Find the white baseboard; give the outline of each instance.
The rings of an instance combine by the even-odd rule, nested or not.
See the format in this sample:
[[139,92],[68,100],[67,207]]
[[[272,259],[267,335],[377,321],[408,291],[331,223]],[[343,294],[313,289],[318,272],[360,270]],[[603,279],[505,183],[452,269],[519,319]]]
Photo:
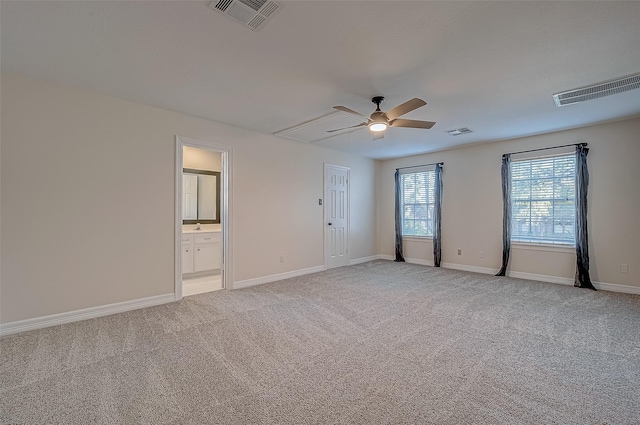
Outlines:
[[[433,266],[433,260],[428,260],[412,258],[405,258],[406,263],[422,265]],[[394,261],[395,257],[391,255],[380,254],[378,255],[372,256],[366,261],[379,260],[383,260]]]
[[[405,262],[411,264],[423,265],[428,266],[433,266],[433,260],[428,260],[413,258],[405,258]],[[379,260],[383,260],[394,261],[395,257],[391,255],[378,254],[380,255],[370,256],[372,257],[366,257],[368,261]]]
[[624,293],[629,294],[635,294],[640,295],[640,287],[636,286],[609,283],[592,281],[593,284],[596,289],[600,290],[616,292]]
[[495,275],[500,269],[495,269],[476,266],[472,266],[468,265],[453,263],[442,262],[441,265],[444,268],[459,270],[479,273],[486,274],[491,274]]
[[[574,285],[574,278],[559,277],[521,272],[508,272],[509,277],[546,282],[572,286]],[[591,281],[595,289],[629,294],[640,294],[640,287],[636,286],[617,284],[603,282]]]
[[[383,260],[394,261],[395,257],[391,255],[380,254],[368,257],[365,257],[361,259],[353,260],[351,261],[350,265],[372,261],[377,260]],[[413,258],[405,258],[405,262],[411,264],[423,265],[428,266],[433,266],[433,260],[428,260]]]
[[63,324],[120,313],[132,310],[159,305],[175,301],[175,293],[168,294],[127,301],[101,306],[94,307],[29,319],[12,322],[0,325],[0,336],[1,336]]
[[[325,266],[316,266],[310,268],[297,270],[273,275],[266,276],[238,281],[233,283],[233,289],[241,289],[263,284],[285,279],[318,272],[326,270]],[[378,255],[374,255],[350,260],[349,262],[349,266],[368,262],[381,259],[387,259],[392,260],[392,256]]]
[[511,271],[507,273],[508,277],[530,280],[567,285],[574,285],[574,279],[572,278],[561,277],[545,275],[522,272]]
[[[141,299],[122,302],[29,319],[0,324],[0,336],[8,335],[68,323],[115,314],[142,308],[175,302],[175,293],[170,293]],[[240,289],[280,280],[318,272],[326,270],[324,266],[316,266],[310,268],[297,270],[273,275],[239,281],[234,283],[233,289]],[[509,277],[560,284],[567,285],[573,285],[573,278],[568,278],[512,271],[508,273]],[[635,286],[593,281],[594,286],[600,290],[640,295],[640,286]],[[451,269],[495,275],[498,269],[443,262],[441,267]],[[381,254],[349,261],[351,265],[363,263],[380,259],[393,261],[394,256]],[[429,266],[433,266],[433,262],[428,260],[406,258],[407,263]]]
[[255,278],[239,281],[233,283],[233,290],[241,289],[263,284],[285,279],[296,277],[308,274],[315,273],[326,270],[324,266],[316,266],[309,268],[303,269],[277,274]]
[[[537,281],[574,286],[574,279],[570,278],[514,271],[510,271],[506,274],[509,277]],[[640,294],[640,287],[636,286],[617,284],[602,282],[592,281],[592,283],[596,289],[629,294]],[[495,275],[500,269],[494,269],[450,263],[442,263],[442,267],[453,269]]]
[[[508,277],[559,284],[573,286],[574,282],[573,278],[560,277],[522,272],[512,271],[507,272]],[[636,294],[640,295],[640,286],[635,286],[592,281],[595,288],[599,290],[609,291],[630,294]],[[489,268],[453,263],[448,263],[444,262],[440,264],[444,268],[494,275],[499,271],[499,269]],[[352,260],[351,264],[355,264],[362,263],[379,259],[393,261],[395,256],[390,255],[380,254],[360,259]],[[406,263],[429,266],[433,266],[433,261],[420,259],[405,258]]]
[[382,255],[374,255],[372,256],[364,257],[356,259],[351,259],[349,263],[349,265],[354,265],[368,262],[380,259],[384,259]]
[[410,258],[406,258],[405,256],[405,261],[406,263],[415,264],[434,267],[434,262],[433,260],[429,260]]

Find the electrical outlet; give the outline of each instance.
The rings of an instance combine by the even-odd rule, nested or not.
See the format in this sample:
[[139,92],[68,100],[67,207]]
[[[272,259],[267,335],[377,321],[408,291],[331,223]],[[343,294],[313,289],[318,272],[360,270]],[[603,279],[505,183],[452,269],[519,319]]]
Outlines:
[[280,263],[284,263],[285,262],[285,258],[282,254],[280,257]]
[[627,274],[628,274],[629,270],[628,264],[621,264],[620,267],[620,273]]
[[457,255],[462,255],[462,249],[458,249],[457,251]]
[[485,258],[485,251],[480,251],[479,253],[479,257],[481,258]]

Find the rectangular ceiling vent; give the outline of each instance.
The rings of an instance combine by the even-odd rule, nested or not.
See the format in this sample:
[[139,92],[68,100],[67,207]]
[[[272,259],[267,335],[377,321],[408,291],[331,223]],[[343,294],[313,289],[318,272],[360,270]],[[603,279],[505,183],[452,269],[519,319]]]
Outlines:
[[209,8],[229,16],[256,31],[264,27],[269,17],[282,8],[281,4],[275,1],[269,0],[215,0],[209,4]]
[[473,131],[468,128],[464,127],[456,129],[446,131],[446,133],[452,136],[456,136],[458,135],[470,133]]
[[607,81],[593,85],[555,94],[553,96],[556,106],[559,107],[586,101],[624,92],[630,90],[640,88],[640,74],[635,74],[629,76]]

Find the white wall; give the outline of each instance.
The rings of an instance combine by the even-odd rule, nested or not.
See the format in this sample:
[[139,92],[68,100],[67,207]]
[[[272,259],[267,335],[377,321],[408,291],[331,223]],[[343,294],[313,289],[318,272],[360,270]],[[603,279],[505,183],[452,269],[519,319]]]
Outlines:
[[[443,161],[442,262],[497,270],[501,264],[502,210],[500,175],[501,157],[503,153],[582,142],[589,143],[588,163],[590,174],[588,228],[590,241],[591,279],[599,282],[640,287],[640,191],[637,187],[640,183],[640,118],[507,141],[465,147],[432,154],[382,161],[377,165],[378,217],[378,251],[386,255],[394,255],[394,195],[393,176],[395,168]],[[573,279],[575,271],[575,253],[550,252],[512,249],[509,271]],[[405,257],[431,261],[433,257],[431,242],[406,241],[405,246]],[[620,274],[620,264],[629,264],[629,274]],[[463,256],[457,256],[457,249],[463,249]],[[479,251],[485,251],[486,258],[480,258]]]
[[[1,257],[0,322],[5,323],[174,292],[174,180],[176,135],[226,144],[233,148],[232,194],[233,200],[233,276],[236,281],[323,265],[323,210],[316,200],[323,197],[323,166],[324,162],[351,167],[352,203],[351,259],[375,255],[375,161],[279,138],[263,135],[165,110],[69,87],[2,73],[1,85],[2,134],[1,175]],[[279,263],[279,255],[285,255],[285,264]]]
[[[170,293],[174,284],[174,176],[176,135],[226,144],[233,149],[233,280],[238,281],[323,265],[323,208],[316,203],[323,195],[323,163],[351,167],[351,259],[393,253],[393,173],[396,167],[444,161],[443,238],[443,262],[498,269],[501,255],[501,229],[500,156],[505,152],[586,141],[590,146],[589,163],[591,176],[589,220],[592,280],[640,287],[640,226],[636,220],[640,215],[640,166],[640,118],[503,142],[466,147],[433,154],[376,162],[355,156],[248,131],[75,88],[3,73],[1,98],[0,213],[1,238],[0,323],[4,323]],[[568,278],[573,277],[575,254],[513,250],[510,270]],[[431,261],[431,243],[408,242],[405,251],[408,257]],[[620,274],[619,264],[629,264],[629,274]],[[280,254],[286,257],[284,265],[279,262]],[[455,255],[458,248],[463,249],[463,256]],[[487,258],[478,258],[483,249]]]
[[219,152],[188,146],[183,146],[183,168],[221,172],[221,155]]

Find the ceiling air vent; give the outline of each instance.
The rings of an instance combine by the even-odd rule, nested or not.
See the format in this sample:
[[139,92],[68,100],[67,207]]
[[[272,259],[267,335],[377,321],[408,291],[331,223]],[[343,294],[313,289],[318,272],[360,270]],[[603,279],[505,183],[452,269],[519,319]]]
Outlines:
[[580,88],[560,93],[554,94],[553,97],[557,107],[559,107],[586,101],[611,95],[624,92],[630,90],[640,88],[640,74],[635,74],[629,76],[607,81],[590,86]]
[[473,131],[468,128],[464,127],[456,129],[446,131],[446,133],[450,135],[455,136],[463,134],[471,133]]
[[209,8],[229,16],[249,27],[255,31],[261,29],[266,23],[267,19],[282,7],[280,3],[269,0],[215,0],[209,4]]

